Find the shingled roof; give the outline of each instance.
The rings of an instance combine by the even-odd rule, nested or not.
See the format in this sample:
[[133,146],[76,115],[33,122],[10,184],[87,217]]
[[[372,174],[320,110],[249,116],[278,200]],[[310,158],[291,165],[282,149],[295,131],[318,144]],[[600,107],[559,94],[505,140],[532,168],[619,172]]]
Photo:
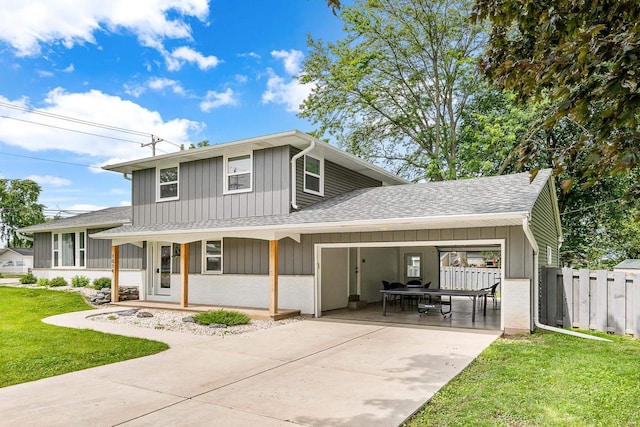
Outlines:
[[129,205],[124,207],[113,207],[78,215],[71,217],[58,219],[20,229],[19,231],[31,233],[63,229],[78,228],[103,227],[113,227],[123,225],[131,222],[132,209]]
[[219,219],[184,223],[165,223],[140,226],[128,225],[98,233],[95,237],[104,238],[115,238],[156,233],[189,233],[229,229],[233,230],[272,227],[297,229],[308,228],[317,224],[349,224],[380,221],[388,222],[421,219],[463,220],[472,217],[517,217],[531,212],[536,199],[551,175],[551,170],[541,170],[532,183],[528,173],[450,181],[376,187],[357,190],[317,203],[302,210],[285,215]]

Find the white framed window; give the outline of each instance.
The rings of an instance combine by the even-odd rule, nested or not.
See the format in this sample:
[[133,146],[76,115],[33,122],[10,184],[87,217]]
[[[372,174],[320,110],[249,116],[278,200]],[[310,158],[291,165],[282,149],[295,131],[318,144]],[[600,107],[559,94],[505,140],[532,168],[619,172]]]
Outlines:
[[157,192],[157,201],[162,201],[177,200],[179,197],[179,165],[167,167],[162,168],[160,167],[156,168],[158,185]]
[[422,254],[405,254],[405,276],[408,280],[409,278],[414,279],[421,278],[422,274],[421,275]]
[[251,192],[252,190],[253,175],[252,170],[252,162],[253,152],[243,154],[224,157],[225,182],[224,193],[229,194],[247,192]]
[[222,273],[223,249],[222,244],[222,240],[207,240],[202,242],[203,263],[202,272],[205,273]]
[[324,159],[321,157],[316,157],[305,155],[304,158],[304,168],[303,191],[320,196],[324,196]]
[[553,260],[553,256],[552,247],[549,245],[547,245],[546,251],[547,265],[552,265]]
[[52,240],[52,264],[53,268],[71,267],[72,268],[86,268],[86,231],[75,231],[73,232],[53,233]]

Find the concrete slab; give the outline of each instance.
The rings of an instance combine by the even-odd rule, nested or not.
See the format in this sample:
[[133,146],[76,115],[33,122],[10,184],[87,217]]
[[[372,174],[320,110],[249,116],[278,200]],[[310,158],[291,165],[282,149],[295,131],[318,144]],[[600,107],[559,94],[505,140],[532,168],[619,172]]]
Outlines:
[[499,332],[464,331],[444,328],[411,327],[378,323],[306,320],[248,334],[219,337],[198,337],[134,327],[114,328],[114,324],[93,322],[83,319],[89,312],[50,319],[52,323],[75,327],[111,326],[110,331],[168,341],[174,347],[163,353],[6,388],[0,389],[1,425],[65,425],[112,425],[120,423],[131,425],[288,425],[294,423],[306,425],[392,426],[400,424],[461,370],[498,336]]

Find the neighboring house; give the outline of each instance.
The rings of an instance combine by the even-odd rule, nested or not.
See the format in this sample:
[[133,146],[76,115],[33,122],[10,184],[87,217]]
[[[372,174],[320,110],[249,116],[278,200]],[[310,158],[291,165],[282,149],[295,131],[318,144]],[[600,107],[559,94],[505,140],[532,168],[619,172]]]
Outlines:
[[612,268],[615,271],[621,271],[633,273],[640,273],[640,259],[628,259],[621,262]]
[[[77,216],[75,224],[49,223],[20,230],[35,233],[36,271],[60,271],[65,266],[55,264],[56,240],[76,252],[74,271],[81,275],[83,268],[78,263],[80,244],[85,244],[85,257],[100,256],[91,263],[105,263],[109,246],[114,260],[114,282],[141,287],[141,299],[179,303],[267,308],[275,315],[280,307],[318,316],[324,311],[346,307],[351,293],[369,302],[380,301],[381,280],[404,281],[417,277],[438,287],[440,246],[465,251],[497,251],[501,253],[503,329],[532,329],[532,299],[540,265],[558,265],[558,244],[561,232],[553,180],[549,170],[540,171],[531,183],[529,173],[454,181],[411,184],[389,172],[298,131],[292,131],[106,166],[132,180],[132,209],[130,224],[82,224],[88,217]],[[122,275],[132,264],[141,273],[139,282]],[[61,228],[75,234],[75,247],[70,242]],[[59,259],[66,250],[57,249]]]
[[21,274],[28,273],[33,267],[33,248],[5,248],[0,250],[0,273],[15,274]]

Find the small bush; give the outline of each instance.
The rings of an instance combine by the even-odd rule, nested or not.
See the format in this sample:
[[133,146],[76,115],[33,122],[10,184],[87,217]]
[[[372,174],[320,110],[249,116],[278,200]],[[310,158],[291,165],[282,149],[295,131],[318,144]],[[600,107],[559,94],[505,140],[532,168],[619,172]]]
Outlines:
[[111,279],[108,277],[100,277],[102,278],[95,279],[93,282],[93,288],[99,290],[103,288],[111,288]]
[[49,279],[45,278],[40,278],[39,280],[38,278],[37,285],[39,286],[46,287],[50,286],[50,282]]
[[37,283],[37,279],[32,273],[28,273],[21,278],[20,281],[23,284],[33,284]]
[[251,319],[246,315],[237,311],[221,310],[216,310],[195,314],[193,318],[198,324],[207,325],[215,323],[230,326],[249,323]]
[[71,283],[73,287],[85,287],[89,285],[90,283],[90,279],[84,276],[75,276],[71,278]]
[[68,286],[68,282],[63,278],[61,277],[56,277],[51,279],[50,278],[49,285],[51,287],[55,287]]

